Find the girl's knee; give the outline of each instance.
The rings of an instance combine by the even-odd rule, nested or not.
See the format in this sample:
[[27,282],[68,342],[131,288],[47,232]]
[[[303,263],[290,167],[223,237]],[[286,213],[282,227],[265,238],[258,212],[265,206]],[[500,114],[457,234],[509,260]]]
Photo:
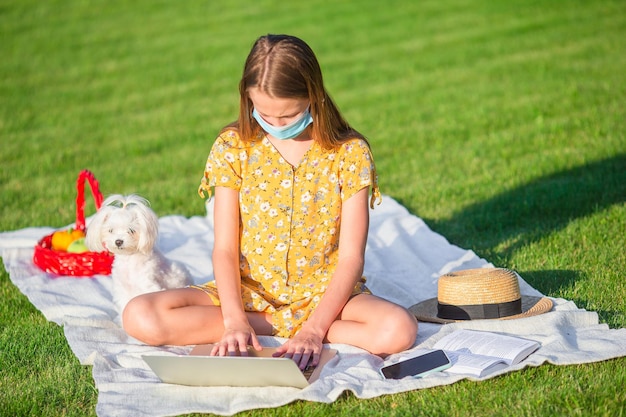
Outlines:
[[396,322],[397,324],[396,333],[401,336],[398,337],[397,348],[397,352],[411,348],[415,342],[418,330],[418,325],[417,320],[410,312],[403,308],[397,314]]
[[412,347],[416,339],[418,328],[418,323],[414,316],[404,308],[397,306],[383,321],[381,335],[379,339],[380,345],[377,353],[384,355],[401,352]]
[[161,344],[160,327],[158,324],[157,314],[155,306],[148,297],[139,296],[129,301],[122,313],[122,324],[125,331],[131,336],[145,343],[152,345],[157,345]]

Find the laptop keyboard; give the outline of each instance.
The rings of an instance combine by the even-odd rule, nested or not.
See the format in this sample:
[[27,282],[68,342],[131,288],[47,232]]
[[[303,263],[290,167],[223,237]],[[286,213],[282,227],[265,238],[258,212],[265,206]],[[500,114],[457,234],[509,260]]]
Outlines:
[[308,380],[314,371],[316,367],[312,366],[307,366],[302,372],[306,379]]

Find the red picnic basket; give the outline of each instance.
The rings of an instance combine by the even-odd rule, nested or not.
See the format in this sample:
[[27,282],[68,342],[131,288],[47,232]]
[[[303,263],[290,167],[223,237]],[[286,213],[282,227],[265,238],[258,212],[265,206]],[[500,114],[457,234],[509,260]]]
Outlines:
[[[107,252],[88,252],[76,253],[52,249],[52,234],[43,237],[36,245],[32,261],[40,268],[46,272],[61,275],[84,277],[92,276],[97,274],[110,275],[113,261],[113,256]],[[86,179],[90,186],[94,200],[96,209],[100,209],[103,201],[103,197],[100,191],[98,182],[93,174],[89,170],[84,170],[79,173],[77,181],[76,216],[75,230],[86,231],[84,210],[85,204],[84,188]]]

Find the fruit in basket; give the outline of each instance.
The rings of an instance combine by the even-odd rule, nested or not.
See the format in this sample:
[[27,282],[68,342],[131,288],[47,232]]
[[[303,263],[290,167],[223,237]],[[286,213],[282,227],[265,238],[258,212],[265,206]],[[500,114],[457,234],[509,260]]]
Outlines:
[[67,248],[67,252],[72,253],[81,253],[89,251],[85,244],[85,239],[86,238],[82,237],[77,239],[70,243],[70,244]]
[[69,229],[67,230],[60,230],[53,233],[51,240],[51,245],[53,250],[66,251],[72,242],[85,237],[84,231],[77,229]]

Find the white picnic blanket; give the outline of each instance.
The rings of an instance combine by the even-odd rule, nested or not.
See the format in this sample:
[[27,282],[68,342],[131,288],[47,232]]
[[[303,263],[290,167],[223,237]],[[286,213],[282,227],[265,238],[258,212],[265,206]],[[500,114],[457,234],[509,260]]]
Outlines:
[[[89,278],[55,277],[42,272],[32,263],[33,247],[38,239],[51,232],[53,228],[29,228],[0,234],[0,253],[12,281],[48,319],[63,326],[69,345],[82,364],[93,366],[93,374],[98,392],[97,414],[103,416],[165,416],[199,412],[231,415],[248,409],[276,407],[298,400],[330,403],[348,389],[361,399],[454,383],[465,376],[440,373],[421,379],[384,380],[379,374],[381,359],[362,350],[345,345],[331,345],[340,352],[323,370],[320,379],[305,389],[283,388],[186,387],[161,383],[141,358],[141,354],[161,352],[176,354],[187,353],[191,347],[148,347],[127,336],[121,328],[111,298],[109,276]],[[381,205],[371,212],[370,234],[367,246],[365,274],[370,288],[374,293],[407,307],[419,301],[436,296],[436,283],[439,275],[453,270],[493,266],[472,252],[452,245],[444,237],[431,231],[421,219],[413,215],[390,197],[385,196]],[[597,313],[578,309],[570,300],[554,299],[554,311],[535,317],[506,321],[482,321],[445,325],[421,323],[415,348],[396,356],[411,356],[411,350],[430,347],[440,338],[458,328],[467,328],[511,334],[539,341],[542,347],[521,363],[486,377],[548,362],[559,365],[593,362],[626,355],[626,329],[609,329],[607,325],[599,323]],[[187,264],[197,284],[212,279],[211,257],[212,227],[211,217],[166,216],[160,219],[160,247],[167,256]],[[522,279],[522,294],[541,295]],[[261,337],[265,346],[278,346],[282,339]]]

